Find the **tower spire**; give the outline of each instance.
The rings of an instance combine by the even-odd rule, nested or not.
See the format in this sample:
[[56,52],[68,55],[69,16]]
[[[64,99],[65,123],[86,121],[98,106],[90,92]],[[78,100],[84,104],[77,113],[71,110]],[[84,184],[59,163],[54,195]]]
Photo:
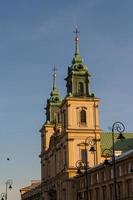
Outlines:
[[78,33],[80,33],[78,30],[77,26],[74,32],[76,36],[75,39],[75,56],[78,55],[80,55],[79,44],[79,40]]
[[74,57],[72,61],[72,64],[77,63],[82,63],[82,59],[80,54],[79,43],[79,38],[78,34],[79,32],[77,26],[74,32],[76,36],[75,39],[75,53]]
[[53,88],[52,89],[51,96],[59,96],[59,94],[56,82],[56,70],[57,72],[55,65],[54,66],[52,70],[53,72],[52,77],[53,75]]
[[53,85],[52,90],[50,94],[50,98],[47,99],[46,114],[46,121],[49,121],[51,123],[55,123],[55,115],[57,118],[57,112],[58,114],[59,107],[62,101],[60,97],[56,82],[56,69],[55,64],[52,70],[52,78],[53,80],[52,87]]
[[57,89],[56,80],[56,68],[54,63],[53,72],[53,90]]
[[74,56],[72,60],[72,64],[68,67],[68,75],[66,79],[65,79],[67,82],[67,92],[68,96],[86,96],[86,97],[90,96],[89,83],[89,78],[90,74],[89,74],[87,66],[84,63],[82,58],[80,54],[79,43],[79,32],[77,28],[77,26],[74,32],[75,34],[75,52]]

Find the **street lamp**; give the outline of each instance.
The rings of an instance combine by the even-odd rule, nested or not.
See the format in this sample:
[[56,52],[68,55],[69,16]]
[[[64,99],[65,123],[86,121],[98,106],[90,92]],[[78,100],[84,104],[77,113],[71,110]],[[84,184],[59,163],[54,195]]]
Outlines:
[[[78,146],[84,146],[85,147],[84,151],[85,149],[85,159],[84,161],[87,167],[88,164],[88,158],[87,160],[88,156],[87,157],[88,154],[87,147],[91,147],[89,148],[89,152],[94,153],[95,153],[96,149],[95,151],[96,138],[95,140],[94,138],[90,136],[91,137],[87,137],[83,143],[82,141],[79,145],[78,143]],[[95,164],[95,156],[94,158],[94,166]]]
[[113,156],[112,149],[104,149],[103,153],[102,151],[102,156],[105,158],[104,163],[105,167],[106,166],[112,165],[111,164],[108,159],[108,158],[113,157],[112,154]]
[[13,182],[11,179],[9,179],[5,182],[6,186],[6,192],[1,194],[1,200],[7,200],[7,196],[8,190],[9,188],[11,191]]
[[88,168],[88,163],[83,162],[82,160],[78,160],[76,163],[77,173],[79,175],[85,174],[86,184],[86,198],[84,199],[89,200],[88,193],[88,172],[89,166]]
[[[78,145],[78,146],[82,146],[82,144],[85,148],[85,157],[84,161],[82,160],[78,160],[76,163],[77,172],[79,175],[84,174],[85,174],[86,182],[86,200],[89,200],[88,191],[89,193],[88,188],[88,171],[89,167],[88,162],[87,150],[87,146],[90,146],[89,151],[93,153],[97,150],[95,150],[95,146],[96,140],[92,137],[88,137],[84,140],[86,141],[79,144]],[[95,160],[95,158],[93,159]],[[93,162],[95,163],[95,161]]]
[[5,200],[6,195],[7,194],[3,193],[1,195],[1,200]]
[[110,157],[112,157],[113,171],[113,182],[114,180],[113,184],[114,190],[113,199],[116,200],[117,200],[117,189],[116,182],[117,184],[116,179],[116,169],[115,154],[115,132],[119,133],[118,137],[116,138],[120,140],[122,140],[126,138],[123,135],[124,130],[125,132],[125,127],[122,122],[115,122],[112,127],[112,149],[105,149],[102,154],[107,156],[106,157],[106,158],[104,162],[105,165],[108,165],[109,163],[107,159],[108,155]]

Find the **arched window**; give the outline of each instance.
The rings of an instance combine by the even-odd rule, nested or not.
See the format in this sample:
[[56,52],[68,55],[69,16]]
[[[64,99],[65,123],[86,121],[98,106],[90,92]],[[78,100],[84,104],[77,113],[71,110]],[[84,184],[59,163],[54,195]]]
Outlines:
[[80,122],[82,123],[86,123],[86,111],[85,110],[81,110],[80,113]]
[[81,95],[81,97],[84,93],[84,86],[82,82],[79,82],[78,85],[78,95]]

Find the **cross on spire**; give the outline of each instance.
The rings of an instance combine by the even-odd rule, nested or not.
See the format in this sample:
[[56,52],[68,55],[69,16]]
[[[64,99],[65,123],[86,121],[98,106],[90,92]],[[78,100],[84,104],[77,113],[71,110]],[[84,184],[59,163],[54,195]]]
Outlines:
[[77,25],[74,32],[76,36],[76,40],[78,37],[78,33],[80,33],[77,27]]
[[56,71],[57,71],[54,63],[53,72],[53,90],[56,89]]
[[79,39],[78,35],[79,31],[77,27],[76,27],[74,32],[76,36],[75,39],[75,56],[78,55],[80,55],[79,44]]
[[55,66],[55,65],[54,63],[53,72],[53,77],[55,75],[56,77],[56,72],[57,70]]
[[53,83],[53,87],[51,93],[52,94],[50,94],[52,99],[51,99],[53,102],[58,100],[60,98],[59,95],[59,94],[56,81],[56,70],[57,72],[55,65],[54,65],[52,69],[52,73]]

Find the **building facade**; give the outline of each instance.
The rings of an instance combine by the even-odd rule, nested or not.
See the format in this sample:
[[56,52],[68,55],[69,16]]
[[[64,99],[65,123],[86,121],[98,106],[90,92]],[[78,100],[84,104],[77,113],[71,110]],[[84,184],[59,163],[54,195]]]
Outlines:
[[56,83],[56,75],[55,70],[53,76],[53,89],[50,97],[47,101],[46,110],[46,121],[40,130],[41,134],[41,152],[40,156],[41,160],[42,184],[43,199],[48,200],[57,200],[75,199],[74,184],[74,178],[76,171],[76,167],[75,167],[77,160],[84,159],[85,155],[84,145],[86,137],[95,142],[95,151],[94,156],[92,153],[88,152],[87,158],[89,166],[92,167],[97,164],[101,163],[100,140],[100,135],[101,131],[99,125],[99,99],[95,95],[90,93],[90,74],[88,70],[81,57],[79,49],[79,41],[78,32],[76,29],[75,48],[75,53],[72,62],[71,66],[68,67],[68,71],[66,79],[66,83],[67,91],[66,97],[62,100],[60,98]]
[[41,200],[42,193],[40,192],[42,191],[41,186],[41,181],[37,180],[33,180],[32,182],[31,180],[31,185],[28,186],[20,189],[21,199],[24,200]]
[[[111,133],[105,133],[101,131],[99,124],[99,100],[90,90],[90,73],[80,54],[78,32],[76,29],[75,46],[75,52],[71,64],[68,68],[67,77],[65,78],[67,91],[65,98],[62,101],[57,87],[56,78],[56,71],[55,66],[53,72],[53,87],[46,104],[46,120],[40,130],[41,136],[41,151],[40,155],[41,163],[41,182],[38,186],[26,191],[24,187],[21,190],[21,194],[22,200],[89,200],[113,200],[113,180],[112,163],[108,168],[103,165],[104,158],[103,153],[104,149],[112,149],[112,138]],[[129,200],[133,199],[132,195],[133,189],[133,174],[129,172],[129,168],[133,168],[133,152],[117,158],[116,160],[117,174],[117,184],[118,200]],[[127,132],[125,135],[126,140],[122,143],[116,140],[118,134],[115,134],[115,155],[118,156],[124,152],[128,151],[133,148],[133,134]],[[87,171],[87,175],[84,173],[77,175],[77,163],[86,163]],[[86,177],[88,181],[86,183]]]
[[[114,186],[114,172],[112,162],[110,162],[110,163],[107,167],[103,164],[101,164],[88,170],[88,194],[89,200],[114,200],[113,190]],[[116,186],[117,200],[132,200],[133,198],[133,150],[131,150],[127,152],[116,158]],[[80,200],[85,200],[86,198],[86,178],[84,174],[78,176],[75,179],[76,192],[75,193],[77,198],[75,199]]]

